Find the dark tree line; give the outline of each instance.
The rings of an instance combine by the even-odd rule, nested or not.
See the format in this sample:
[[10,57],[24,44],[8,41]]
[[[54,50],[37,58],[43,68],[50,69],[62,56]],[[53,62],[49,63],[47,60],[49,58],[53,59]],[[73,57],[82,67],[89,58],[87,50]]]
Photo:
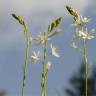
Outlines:
[[6,91],[5,90],[1,90],[0,92],[0,96],[6,96]]
[[[79,72],[77,72],[71,77],[69,81],[70,83],[70,87],[69,87],[64,90],[67,94],[67,96],[85,96],[85,68],[83,62],[81,67],[80,65],[81,69],[80,67]],[[88,91],[87,89],[88,93],[88,96],[96,96],[96,65],[91,65],[93,66],[89,67],[88,76]]]

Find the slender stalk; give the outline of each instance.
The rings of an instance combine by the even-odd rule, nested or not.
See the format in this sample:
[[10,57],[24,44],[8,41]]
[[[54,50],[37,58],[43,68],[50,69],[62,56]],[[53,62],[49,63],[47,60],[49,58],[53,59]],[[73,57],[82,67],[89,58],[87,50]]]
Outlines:
[[41,82],[42,90],[42,96],[46,96],[46,48],[47,42],[45,42],[44,47],[44,59],[43,66],[42,79],[42,84]]
[[[26,76],[27,66],[28,62],[29,50],[29,40],[30,39],[26,38],[27,39],[26,50],[26,57],[24,66],[23,73],[24,71],[23,75],[22,86],[22,96],[26,95],[25,94],[25,86]],[[27,31],[25,26],[25,28],[26,33]]]
[[86,41],[85,38],[83,42],[84,44],[84,58],[85,70],[85,96],[88,96],[88,79],[87,72],[88,74],[87,62],[87,61],[86,48]]
[[19,16],[13,13],[12,15],[14,19],[15,18],[24,28],[24,34],[26,38],[27,43],[26,46],[26,57],[24,66],[23,71],[24,73],[23,74],[22,87],[22,96],[26,95],[25,94],[25,86],[26,74],[28,61],[29,51],[29,47],[30,39],[29,41],[30,37],[29,39],[28,26],[27,25],[21,16]]

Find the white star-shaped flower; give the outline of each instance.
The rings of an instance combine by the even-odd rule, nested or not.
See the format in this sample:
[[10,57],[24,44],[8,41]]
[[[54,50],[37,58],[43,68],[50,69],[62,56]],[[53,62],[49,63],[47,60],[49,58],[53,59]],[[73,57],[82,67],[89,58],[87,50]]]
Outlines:
[[51,43],[50,47],[51,45],[51,54],[56,57],[59,58],[60,56],[60,55],[56,47],[54,47]]
[[32,61],[32,62],[36,63],[39,59],[40,51],[37,52],[37,54],[34,50],[32,57],[31,55]]
[[46,34],[44,33],[46,32],[40,32],[40,33],[36,39],[35,40],[37,45],[42,44],[43,44],[47,41],[50,40]]
[[86,23],[87,23],[91,20],[89,18],[81,16],[81,22]]

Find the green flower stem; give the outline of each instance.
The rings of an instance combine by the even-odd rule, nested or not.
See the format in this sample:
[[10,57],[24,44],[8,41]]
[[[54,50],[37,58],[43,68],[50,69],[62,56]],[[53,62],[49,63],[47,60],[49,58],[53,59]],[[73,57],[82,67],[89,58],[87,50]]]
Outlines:
[[41,82],[42,90],[42,96],[46,96],[46,71],[47,73],[46,68],[46,48],[47,42],[45,42],[44,47],[44,59],[43,66],[42,79],[42,84]]
[[85,96],[88,96],[88,79],[87,72],[88,74],[87,62],[86,49],[86,41],[85,38],[83,42],[84,44],[84,59],[85,71]]
[[27,66],[28,62],[29,50],[30,40],[29,36],[30,36],[28,32],[28,27],[23,18],[22,17],[17,15],[13,13],[12,15],[14,19],[16,19],[24,28],[24,35],[26,39],[27,42],[26,47],[26,57],[24,66],[23,71],[24,73],[23,74],[22,87],[22,96],[26,95],[25,94],[25,86],[26,76]]
[[[26,76],[27,66],[28,62],[29,50],[29,39],[27,38],[26,51],[26,58],[23,71],[24,73],[22,83],[22,96],[26,95],[25,94],[25,86]],[[26,28],[25,29],[26,31]]]

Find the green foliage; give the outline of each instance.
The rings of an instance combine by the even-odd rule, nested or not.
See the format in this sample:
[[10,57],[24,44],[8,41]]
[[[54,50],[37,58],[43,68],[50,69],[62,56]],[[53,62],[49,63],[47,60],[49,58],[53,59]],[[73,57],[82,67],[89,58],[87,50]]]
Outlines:
[[[70,87],[72,88],[66,88],[65,90],[68,96],[86,96],[86,95],[85,91],[86,93],[85,89],[86,90],[85,86],[86,80],[85,76],[86,72],[85,71],[85,67],[83,63],[82,64],[80,68],[78,73],[77,71],[70,79],[70,82],[71,86]],[[96,65],[91,66],[93,67],[89,67],[90,71],[88,71],[88,75],[89,73],[88,78],[88,87],[87,92],[88,92],[87,96],[96,96]]]
[[0,96],[6,96],[6,91],[2,90],[1,92],[0,90]]

